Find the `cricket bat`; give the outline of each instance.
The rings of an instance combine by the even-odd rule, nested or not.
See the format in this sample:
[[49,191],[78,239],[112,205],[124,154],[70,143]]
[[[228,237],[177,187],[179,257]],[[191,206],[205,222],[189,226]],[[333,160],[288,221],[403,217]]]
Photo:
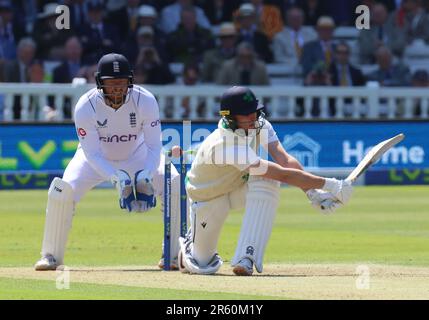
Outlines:
[[361,161],[358,165],[348,176],[346,180],[353,182],[355,182],[358,177],[363,173],[371,166],[379,160],[385,152],[400,142],[405,138],[405,135],[402,133],[397,135],[392,138],[385,140],[381,142],[372,148]]
[[[354,183],[358,177],[379,160],[385,152],[386,152],[391,148],[400,142],[405,138],[405,135],[402,133],[397,135],[392,138],[385,140],[381,142],[372,148],[365,156],[357,166],[348,176],[345,180],[350,181]],[[331,199],[328,199],[321,203],[321,208],[324,209],[329,206],[335,201]]]

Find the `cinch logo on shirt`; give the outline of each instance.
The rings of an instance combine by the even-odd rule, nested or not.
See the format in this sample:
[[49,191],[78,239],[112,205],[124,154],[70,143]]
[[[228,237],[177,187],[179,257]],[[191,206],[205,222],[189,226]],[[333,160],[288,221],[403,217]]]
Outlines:
[[110,137],[104,137],[100,136],[99,140],[103,142],[107,142],[109,143],[113,142],[115,143],[124,142],[128,142],[134,140],[134,142],[137,138],[137,135],[134,135],[131,134],[127,135],[121,135],[123,136],[114,135]]
[[160,124],[160,120],[156,120],[156,121],[151,122],[151,127],[155,127],[159,125]]

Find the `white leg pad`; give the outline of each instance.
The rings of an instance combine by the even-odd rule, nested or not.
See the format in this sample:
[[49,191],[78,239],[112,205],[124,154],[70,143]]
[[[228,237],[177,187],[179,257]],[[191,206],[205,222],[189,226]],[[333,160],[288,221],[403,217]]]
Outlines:
[[232,260],[232,266],[235,266],[242,258],[250,258],[254,263],[257,271],[261,274],[263,267],[263,258],[268,241],[272,231],[273,224],[279,201],[279,190],[280,184],[276,181],[251,176],[248,183],[248,192],[246,198],[246,207],[239,239],[234,258]]
[[48,193],[48,199],[46,212],[46,216],[44,236],[41,255],[45,255],[49,254],[53,255],[59,265],[63,264],[65,249],[69,232],[71,228],[74,210],[73,189],[68,183],[59,178],[55,178],[51,184]]

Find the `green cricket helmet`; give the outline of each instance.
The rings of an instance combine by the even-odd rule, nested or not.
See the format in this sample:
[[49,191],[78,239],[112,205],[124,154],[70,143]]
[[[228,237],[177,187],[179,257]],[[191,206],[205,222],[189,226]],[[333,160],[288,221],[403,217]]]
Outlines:
[[238,127],[235,117],[235,115],[249,115],[253,113],[257,113],[257,120],[258,124],[255,129],[259,129],[264,125],[265,119],[264,106],[260,104],[255,95],[248,87],[238,86],[233,86],[225,91],[221,98],[220,113],[225,128],[235,131]]

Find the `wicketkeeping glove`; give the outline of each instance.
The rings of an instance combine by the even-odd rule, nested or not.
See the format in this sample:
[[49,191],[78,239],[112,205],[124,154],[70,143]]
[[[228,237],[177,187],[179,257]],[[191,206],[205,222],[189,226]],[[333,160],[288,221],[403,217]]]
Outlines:
[[129,175],[126,171],[122,170],[117,170],[113,176],[111,177],[111,181],[114,187],[117,189],[119,197],[119,204],[121,209],[125,209],[130,213],[133,209],[133,204],[135,200],[135,196],[134,194],[133,187],[131,179]]
[[152,174],[146,170],[139,170],[135,175],[135,180],[136,200],[134,206],[134,210],[138,212],[143,212],[147,211],[156,206],[156,198],[154,192],[153,181]]

